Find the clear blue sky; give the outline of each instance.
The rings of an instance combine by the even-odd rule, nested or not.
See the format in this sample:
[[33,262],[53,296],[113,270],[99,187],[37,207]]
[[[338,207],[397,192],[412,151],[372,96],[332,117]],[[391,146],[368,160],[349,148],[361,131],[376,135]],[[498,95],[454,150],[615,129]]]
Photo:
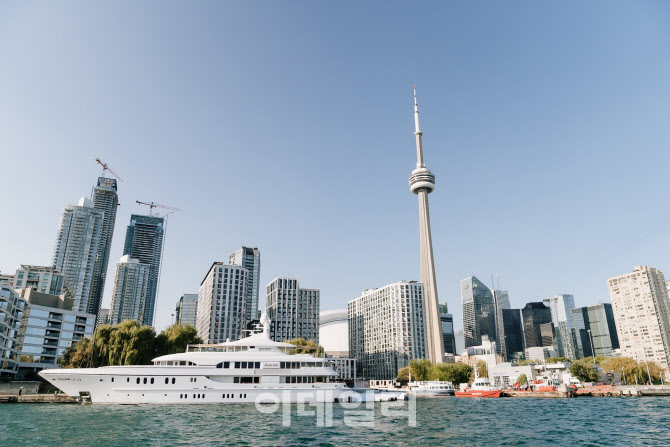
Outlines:
[[[197,290],[212,261],[227,261],[228,254],[243,244],[260,247],[262,254],[262,288],[277,275],[298,276],[302,286],[321,289],[323,310],[344,307],[364,289],[419,277],[418,204],[406,181],[415,164],[411,87],[417,84],[427,166],[437,175],[437,188],[430,198],[440,300],[446,300],[461,326],[459,280],[473,274],[489,284],[491,273],[498,273],[514,307],[558,293],[573,293],[579,306],[608,299],[606,278],[628,272],[637,264],[670,268],[667,200],[670,130],[670,6],[664,2],[344,2],[68,2],[6,2],[0,8],[0,149],[2,205],[0,216],[0,271],[12,272],[21,264],[50,264],[62,207],[89,193],[100,171],[94,161],[98,155],[123,177],[108,278],[113,278],[130,214],[145,211],[134,200],[154,201],[183,209],[170,218],[156,320],[159,329],[167,325],[179,295]],[[113,280],[108,279],[104,304],[110,301]]]

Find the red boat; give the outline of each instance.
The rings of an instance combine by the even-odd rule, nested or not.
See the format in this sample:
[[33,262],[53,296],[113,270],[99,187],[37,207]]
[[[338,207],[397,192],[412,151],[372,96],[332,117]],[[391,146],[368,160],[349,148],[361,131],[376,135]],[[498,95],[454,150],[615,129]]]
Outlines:
[[496,398],[500,397],[501,389],[492,386],[488,378],[478,378],[476,377],[471,387],[469,387],[462,391],[456,391],[455,394],[456,397],[467,397],[490,398]]

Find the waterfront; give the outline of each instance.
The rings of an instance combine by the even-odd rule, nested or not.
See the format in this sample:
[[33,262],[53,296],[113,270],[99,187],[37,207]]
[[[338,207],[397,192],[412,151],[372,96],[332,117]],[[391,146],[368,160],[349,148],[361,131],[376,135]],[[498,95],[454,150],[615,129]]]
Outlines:
[[344,409],[338,405],[333,406],[333,427],[317,427],[315,416],[298,416],[296,406],[292,406],[291,427],[282,426],[281,411],[271,414],[260,413],[251,405],[142,406],[23,405],[5,405],[0,408],[0,446],[43,446],[47,445],[96,446],[134,445],[141,446],[183,445],[272,446],[277,445],[354,446],[411,445],[533,445],[543,444],[564,445],[670,445],[670,398],[649,398],[553,399],[549,400],[517,399],[459,399],[455,398],[419,399],[417,403],[417,427],[409,427],[407,419],[382,415],[379,404],[375,404],[374,427],[351,427],[344,424]]

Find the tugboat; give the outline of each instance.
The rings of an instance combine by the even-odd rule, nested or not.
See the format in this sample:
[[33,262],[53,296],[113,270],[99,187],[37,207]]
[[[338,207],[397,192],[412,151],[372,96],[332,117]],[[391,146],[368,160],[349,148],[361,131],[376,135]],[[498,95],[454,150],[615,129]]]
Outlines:
[[497,388],[492,386],[488,378],[484,377],[478,377],[476,367],[475,370],[475,379],[471,387],[467,387],[462,391],[455,392],[455,397],[469,397],[492,398],[498,398],[501,394],[501,388]]

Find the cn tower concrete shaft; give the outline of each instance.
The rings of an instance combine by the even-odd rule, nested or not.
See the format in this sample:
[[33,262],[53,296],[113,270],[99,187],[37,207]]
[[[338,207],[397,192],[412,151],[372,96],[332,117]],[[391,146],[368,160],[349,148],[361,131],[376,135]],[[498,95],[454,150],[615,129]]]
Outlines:
[[444,358],[444,350],[441,323],[438,302],[438,296],[434,263],[428,196],[435,188],[435,176],[426,168],[423,160],[422,141],[422,133],[419,126],[419,115],[416,97],[416,90],[414,90],[415,108],[414,106],[416,147],[417,151],[417,166],[409,178],[410,189],[412,193],[417,194],[419,203],[420,237],[421,281],[424,286],[425,311],[426,315],[426,342],[428,359],[435,363],[442,363]]

